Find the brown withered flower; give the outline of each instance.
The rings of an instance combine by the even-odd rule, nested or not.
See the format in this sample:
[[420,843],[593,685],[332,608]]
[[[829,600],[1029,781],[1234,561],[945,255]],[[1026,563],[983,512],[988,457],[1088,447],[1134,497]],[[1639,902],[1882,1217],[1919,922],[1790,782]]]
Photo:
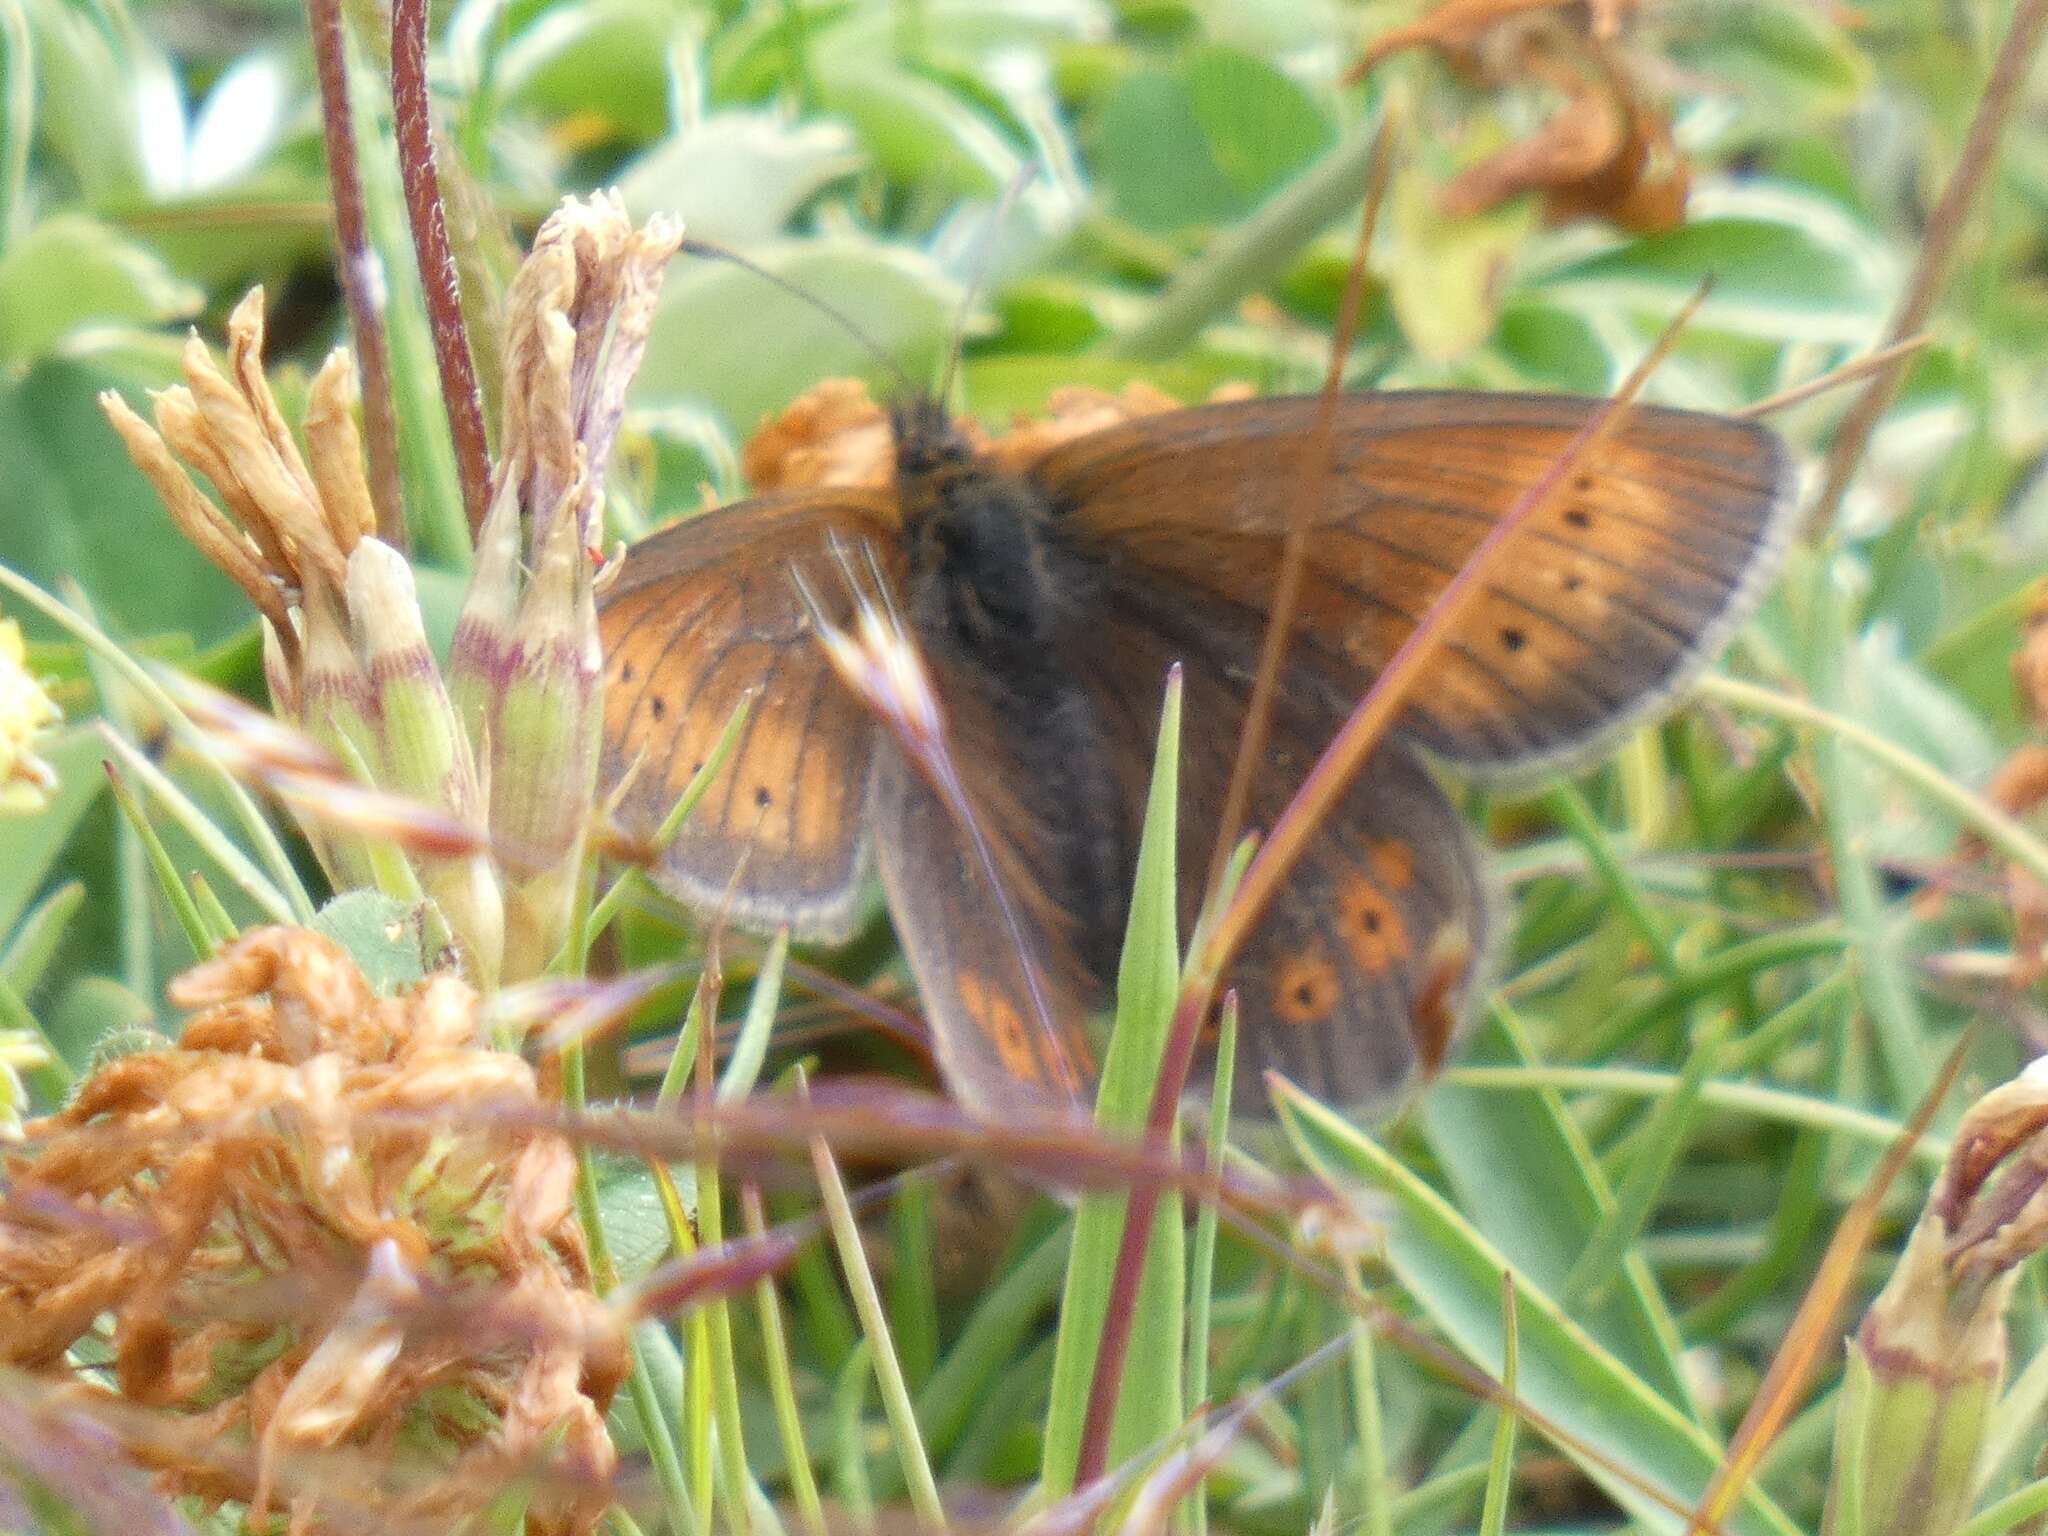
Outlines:
[[[592,1288],[588,1256],[573,1211],[574,1154],[561,1138],[512,1121],[541,1098],[532,1066],[479,1040],[478,996],[447,973],[381,998],[341,948],[303,928],[253,930],[174,982],[172,1000],[193,1012],[179,1039],[101,1065],[62,1112],[27,1126],[27,1148],[9,1160],[0,1224],[0,1364],[165,1413],[221,1454],[168,1453],[177,1438],[131,1447],[171,1493],[288,1509],[296,1532],[324,1530],[319,1452],[370,1452],[408,1478],[388,1490],[348,1486],[345,1502],[359,1512],[371,1501],[392,1519],[453,1523],[529,1478],[528,1532],[586,1532],[605,1506],[614,1457],[603,1413],[625,1369],[621,1345]],[[110,1385],[76,1362],[109,1355]]]
[[2048,1246],[2048,1058],[2040,1058],[2016,1078],[1988,1092],[1963,1114],[1944,1167],[1890,1279],[1849,1341],[1847,1373],[1836,1425],[1835,1482],[1829,1493],[1831,1527],[1850,1504],[1861,1513],[1858,1529],[1887,1536],[1937,1536],[1955,1530],[1971,1508],[2008,1361],[2006,1312],[2023,1263]]
[[1358,78],[1395,53],[1418,47],[1430,48],[1461,76],[1487,91],[1538,90],[1560,100],[1541,128],[1460,172],[1440,193],[1441,207],[1451,216],[1473,216],[1524,193],[1537,193],[1548,222],[1594,217],[1633,232],[1656,232],[1682,222],[1689,185],[1689,169],[1673,143],[1668,111],[1647,97],[1625,39],[1625,26],[1637,0],[1444,0],[1420,20],[1375,38],[1352,73]]
[[[1985,799],[2010,816],[2029,816],[2048,803],[2048,583],[2037,588],[2020,623],[2019,639],[2009,665],[2020,709],[2032,728],[2033,739],[2017,745],[1993,771],[1982,790]],[[2008,860],[2001,871],[2005,899],[2012,918],[2014,944],[2004,980],[2015,989],[2031,986],[2048,974],[2048,889],[2028,868]],[[1959,838],[1947,867],[1939,869],[1915,901],[1922,916],[1933,916],[1944,899],[1946,887],[1963,868],[1985,857],[1989,850],[1981,835],[1967,830]]]
[[[787,408],[758,427],[742,451],[742,468],[756,493],[842,486],[888,485],[896,472],[887,412],[856,378],[832,378],[812,386]],[[1067,386],[1052,391],[1042,416],[1016,416],[1007,430],[991,436],[969,417],[955,423],[962,439],[1006,468],[1018,472],[1060,443],[1140,417],[1178,408],[1183,403],[1143,381],[1133,381],[1116,393],[1089,386]],[[1249,397],[1249,386],[1226,383],[1209,396],[1218,401]]]

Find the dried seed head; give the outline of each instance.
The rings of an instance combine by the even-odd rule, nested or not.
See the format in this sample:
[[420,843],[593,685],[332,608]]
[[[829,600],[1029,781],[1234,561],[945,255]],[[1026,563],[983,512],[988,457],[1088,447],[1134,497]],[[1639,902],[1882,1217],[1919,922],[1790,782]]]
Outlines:
[[1983,1097],[1963,1115],[1949,1159],[1894,1271],[1851,1341],[1849,1377],[1838,1422],[1838,1443],[1854,1451],[1836,1460],[1861,1486],[1831,1489],[1831,1504],[1852,1496],[1864,1513],[1864,1530],[1904,1535],[1952,1530],[1969,1509],[2007,1358],[2005,1312],[2024,1261],[2048,1245],[2048,1058]]
[[616,193],[599,193],[587,201],[569,198],[542,226],[507,295],[505,418],[501,437],[502,479],[519,488],[519,500],[533,522],[528,548],[537,559],[545,538],[544,524],[576,477],[576,449],[596,475],[571,505],[581,543],[588,547],[595,534],[603,467],[608,463],[628,388],[644,350],[665,267],[681,241],[681,229],[662,217],[634,229]]
[[[320,1531],[328,1497],[306,1455],[319,1448],[420,1449],[431,1475],[353,1491],[391,1521],[429,1515],[452,1524],[486,1509],[508,1479],[545,1471],[528,1529],[588,1531],[602,1505],[613,1459],[602,1416],[621,1373],[619,1340],[595,1294],[573,1206],[573,1157],[561,1139],[529,1128],[541,1093],[530,1065],[480,1044],[477,994],[447,973],[381,998],[342,949],[304,928],[252,931],[174,983],[173,1001],[195,1010],[177,1045],[142,1050],[99,1067],[63,1112],[28,1127],[30,1146],[9,1164],[9,1202],[0,1209],[0,1364],[71,1381],[69,1349],[103,1315],[111,1315],[118,1395],[206,1433],[195,1441],[160,1440],[151,1456],[171,1492],[291,1507],[296,1529]],[[213,1445],[254,1447],[254,1456],[207,1456]]]

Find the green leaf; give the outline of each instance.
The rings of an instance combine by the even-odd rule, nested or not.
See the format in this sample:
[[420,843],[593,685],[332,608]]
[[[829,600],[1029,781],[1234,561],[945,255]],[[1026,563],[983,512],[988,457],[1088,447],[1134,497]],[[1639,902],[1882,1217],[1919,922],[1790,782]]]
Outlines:
[[349,891],[329,901],[316,915],[312,926],[345,949],[379,995],[388,995],[425,974],[423,947],[424,911],[419,905],[397,901],[374,890]]
[[623,138],[644,142],[658,138],[669,126],[670,104],[668,67],[671,45],[678,37],[679,17],[672,8],[649,0],[582,0],[548,7],[498,58],[499,84],[509,105],[556,115],[596,115]]
[[661,212],[679,219],[690,236],[747,251],[783,233],[790,218],[822,188],[859,168],[853,138],[843,124],[813,121],[795,124],[774,113],[734,112],[717,113],[673,134],[635,161],[619,179],[619,191],[636,221]]
[[821,72],[817,83],[820,106],[850,122],[863,149],[885,176],[918,188],[921,193],[952,198],[996,195],[1017,173],[1022,159],[986,117],[954,93],[924,77],[879,61],[859,67],[840,59]]
[[[1283,1126],[1307,1163],[1340,1190],[1363,1184],[1390,1195],[1395,1206],[1386,1226],[1385,1259],[1403,1289],[1459,1351],[1497,1379],[1505,1361],[1500,1277],[1511,1272],[1517,1288],[1519,1397],[1577,1442],[1559,1446],[1645,1529],[1677,1536],[1687,1528],[1683,1511],[1695,1507],[1720,1461],[1721,1448],[1624,1363],[1594,1340],[1556,1300],[1442,1197],[1360,1130],[1283,1082],[1274,1096]],[[1722,1528],[1732,1536],[1796,1536],[1797,1526],[1754,1486]],[[1659,1491],[1653,1498],[1636,1481]]]
[[[859,375],[886,394],[897,389],[892,375],[869,348],[813,305],[729,264],[704,261],[676,265],[665,288],[636,387],[644,397],[667,395],[705,400],[742,436],[818,379],[838,375]],[[952,285],[924,258],[903,249],[838,237],[748,253],[779,277],[836,308],[914,382],[933,376],[949,342],[956,298]]]
[[1162,233],[1223,220],[1240,210],[1241,199],[1211,155],[1196,152],[1204,136],[1185,82],[1164,69],[1138,71],[1123,81],[1107,103],[1091,137],[1091,160],[1109,206],[1116,214],[1143,229]]
[[10,817],[3,823],[7,854],[0,862],[0,934],[9,934],[42,890],[56,860],[86,814],[108,787],[101,765],[103,742],[94,729],[71,729],[60,734],[40,753],[58,775],[58,785],[43,810],[33,817]]
[[[50,591],[59,576],[70,576],[91,595],[96,611],[115,634],[183,630],[203,644],[219,639],[248,621],[249,604],[236,588],[175,532],[154,492],[130,464],[95,402],[97,391],[116,386],[133,399],[141,386],[170,384],[175,375],[139,378],[116,375],[85,363],[51,359],[35,366],[19,381],[0,379],[0,463],[7,467],[0,517],[0,559]],[[31,641],[51,633],[50,627],[32,614],[19,613]]]
[[1547,293],[1607,309],[1636,304],[1660,314],[1676,311],[1710,276],[1714,284],[1698,313],[1696,326],[1764,337],[1781,344],[1793,340],[1865,345],[1881,330],[1898,274],[1896,260],[1833,201],[1787,186],[1752,185],[1709,202],[1689,224],[1551,269],[1540,281]]
[[[595,1154],[598,1207],[602,1215],[606,1240],[621,1283],[630,1286],[646,1276],[669,1255],[672,1247],[666,1214],[654,1177],[643,1161],[607,1154]],[[693,1172],[687,1165],[670,1169],[687,1209],[694,1211],[696,1189]]]
[[[1421,1099],[1421,1124],[1458,1200],[1459,1212],[1543,1291],[1557,1296],[1614,1199],[1597,1161],[1554,1089],[1495,1092],[1439,1082]],[[1679,1364],[1676,1329],[1646,1268],[1639,1259],[1624,1265],[1624,1281],[1592,1307],[1574,1308],[1574,1322],[1672,1404],[1691,1406]],[[1528,1049],[1503,1015],[1493,1010],[1481,1019],[1460,1063],[1530,1065]]]
[[[1168,684],[1118,980],[1116,1015],[1097,1098],[1096,1123],[1106,1133],[1135,1138],[1144,1133],[1179,987],[1175,858],[1181,689],[1177,671]],[[1062,1307],[1041,1475],[1050,1491],[1063,1493],[1072,1489],[1101,1333],[1107,1316],[1130,1195],[1093,1191],[1080,1197]],[[1109,1446],[1110,1466],[1167,1438],[1180,1424],[1182,1336],[1185,1286],[1181,1200],[1176,1193],[1159,1198],[1139,1284]]]
[[178,279],[155,254],[101,221],[79,214],[63,214],[44,220],[13,244],[0,261],[0,361],[18,366],[37,359],[79,325],[152,325],[192,317],[204,302],[202,291]]
[[1228,188],[1247,210],[1328,149],[1336,138],[1334,126],[1302,87],[1264,58],[1235,48],[1212,46],[1197,50],[1184,67],[1183,82],[1192,118],[1200,129],[1207,152]]

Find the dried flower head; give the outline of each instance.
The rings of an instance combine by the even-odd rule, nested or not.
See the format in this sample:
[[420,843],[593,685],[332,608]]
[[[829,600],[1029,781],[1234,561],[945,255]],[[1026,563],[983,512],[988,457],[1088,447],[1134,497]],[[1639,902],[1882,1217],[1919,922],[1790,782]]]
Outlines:
[[433,975],[394,997],[379,997],[344,951],[307,929],[254,930],[174,983],[172,1000],[195,1011],[178,1041],[104,1063],[61,1113],[29,1125],[30,1149],[11,1159],[0,1223],[0,1363],[61,1379],[75,1372],[71,1350],[112,1318],[106,1341],[118,1396],[201,1428],[222,1455],[149,1453],[167,1489],[215,1501],[288,1504],[297,1529],[321,1529],[322,1489],[312,1451],[405,1448],[434,1475],[382,1493],[389,1516],[452,1519],[481,1510],[522,1476],[537,1476],[527,1530],[582,1532],[597,1519],[614,1459],[602,1415],[624,1369],[620,1345],[596,1296],[572,1205],[573,1155],[563,1140],[512,1121],[540,1098],[532,1067],[480,1043],[476,993],[449,974]]
[[[859,379],[837,378],[821,381],[757,429],[742,451],[742,468],[757,493],[841,486],[879,486],[889,484],[895,473],[893,440],[888,416]],[[992,437],[970,418],[954,423],[962,439],[1006,468],[1019,472],[1063,442],[1137,418],[1178,408],[1181,402],[1143,381],[1133,381],[1116,393],[1089,386],[1066,386],[1052,392],[1042,416],[1016,416],[1008,430]],[[1249,397],[1249,386],[1227,383],[1211,393],[1212,401]]]
[[25,644],[17,622],[0,619],[0,815],[21,814],[41,809],[56,781],[55,771],[36,754],[40,739],[62,716],[37,679],[27,671]]
[[507,296],[504,419],[498,480],[449,660],[449,686],[489,790],[489,821],[504,882],[508,976],[538,975],[562,943],[596,793],[601,667],[590,550],[596,545],[603,479],[630,382],[642,356],[666,264],[680,243],[680,230],[663,218],[635,228],[616,195],[600,194],[586,202],[570,198],[543,225]]
[[1953,1530],[1969,1509],[2007,1358],[2005,1312],[2024,1261],[2048,1246],[2048,1057],[1984,1096],[1964,1114],[1944,1167],[1893,1274],[1851,1341],[1849,1375],[1837,1424],[1837,1482],[1830,1505],[1853,1500],[1865,1532],[1926,1536]]
[[1353,75],[1362,75],[1396,52],[1428,46],[1460,74],[1489,91],[1535,89],[1560,101],[1541,128],[1458,174],[1441,192],[1442,210],[1453,217],[1475,215],[1527,191],[1540,194],[1545,217],[1554,223],[1594,217],[1631,231],[1652,232],[1673,227],[1682,220],[1691,176],[1672,139],[1668,112],[1646,98],[1623,38],[1626,16],[1637,8],[1633,0],[1445,0],[1416,22],[1381,35],[1366,51]]
[[[253,290],[231,317],[225,370],[195,336],[185,350],[185,385],[156,394],[154,428],[110,392],[102,407],[182,532],[244,590],[264,619],[266,673],[275,710],[357,783],[353,790],[331,771],[256,762],[257,774],[293,811],[336,888],[414,889],[432,901],[477,985],[539,975],[561,945],[596,791],[600,668],[591,565],[605,467],[678,230],[662,219],[635,228],[614,195],[568,201],[543,226],[508,295],[501,467],[445,677],[426,640],[410,566],[379,539],[354,418],[355,368],[346,350],[333,353],[310,385],[301,455],[262,374],[263,294]],[[262,748],[245,724],[234,728],[231,749]]]

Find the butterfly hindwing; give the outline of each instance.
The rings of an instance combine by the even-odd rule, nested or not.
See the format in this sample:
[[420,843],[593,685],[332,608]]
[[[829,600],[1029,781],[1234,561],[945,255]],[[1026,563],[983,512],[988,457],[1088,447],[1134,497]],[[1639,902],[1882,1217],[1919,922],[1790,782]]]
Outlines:
[[865,809],[877,733],[870,717],[833,674],[813,636],[791,572],[799,567],[835,619],[851,606],[827,550],[834,535],[892,555],[893,513],[884,497],[837,491],[739,504],[674,524],[631,548],[599,607],[605,662],[603,783],[627,785],[615,816],[628,838],[650,838],[723,734],[742,698],[752,702],[732,759],[655,865],[656,878],[677,897],[702,911],[723,911],[750,928],[788,925],[799,938],[827,941],[846,938],[855,917],[867,860]]
[[[1410,392],[1345,396],[1334,402],[1329,466],[1312,465],[1317,401],[1300,397],[1199,407],[1140,418],[1056,448],[1029,472],[1082,538],[1190,599],[1257,622],[1270,604],[1282,535],[1299,514],[1308,533],[1308,562],[1296,627],[1296,652],[1354,696],[1371,682],[1486,534],[1555,464],[1604,402],[1555,396]],[[1404,727],[1433,750],[1471,770],[1532,770],[1582,757],[1683,685],[1746,612],[1789,532],[1788,468],[1775,438],[1752,422],[1637,406],[1582,459],[1538,518],[1524,527],[1447,643],[1425,692],[1412,703]]]
[[1095,1066],[1085,1028],[1095,990],[1076,948],[1072,921],[1042,881],[1053,839],[1043,808],[1020,799],[1020,756],[971,678],[945,669],[942,657],[933,656],[949,715],[949,749],[974,826],[968,826],[892,737],[880,745],[869,805],[878,866],[897,932],[919,992],[948,1090],[973,1112],[990,1117],[1021,1108],[1065,1109],[1091,1100]]
[[[1479,993],[1496,941],[1483,868],[1470,832],[1429,771],[1404,743],[1381,744],[1320,828],[1222,979],[1238,993],[1240,1024],[1234,1099],[1241,1116],[1269,1113],[1264,1073],[1275,1070],[1333,1105],[1353,1110],[1384,1104],[1412,1079],[1419,1064],[1434,1067]],[[1093,632],[1078,669],[1090,678],[1134,824],[1149,765],[1166,665],[1182,663],[1184,695],[1180,838],[1182,936],[1185,942],[1199,908],[1247,702],[1247,684],[1259,640],[1257,629],[1186,612],[1166,594],[1126,575],[1110,595],[1117,619]],[[1332,686],[1309,686],[1297,675],[1297,685],[1277,699],[1266,752],[1249,811],[1249,828],[1270,829],[1342,721],[1342,701]]]

